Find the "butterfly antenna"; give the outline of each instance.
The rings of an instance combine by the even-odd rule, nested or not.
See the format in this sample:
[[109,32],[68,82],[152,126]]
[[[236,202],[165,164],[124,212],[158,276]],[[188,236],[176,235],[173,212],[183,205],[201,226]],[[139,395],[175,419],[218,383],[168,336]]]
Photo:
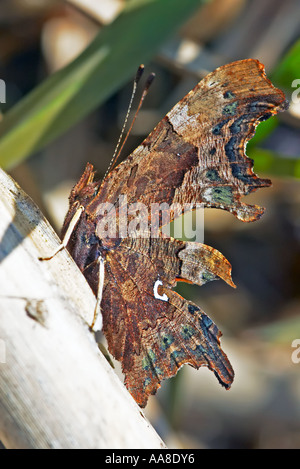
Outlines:
[[149,88],[155,77],[154,72],[149,75],[145,84],[143,92],[141,97],[136,111],[129,129],[120,148],[120,145],[130,113],[133,101],[136,91],[138,83],[144,71],[144,65],[140,65],[137,71],[137,73],[134,81],[132,94],[122,129],[112,158],[108,168],[103,179],[104,180],[107,175],[114,167],[119,157],[131,131],[137,116],[144,100],[148,92]]

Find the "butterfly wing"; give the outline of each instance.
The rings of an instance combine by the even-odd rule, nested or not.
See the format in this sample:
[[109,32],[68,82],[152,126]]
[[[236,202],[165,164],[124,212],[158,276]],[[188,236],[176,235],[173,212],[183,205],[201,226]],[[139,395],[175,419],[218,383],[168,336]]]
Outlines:
[[[107,255],[105,265],[105,281],[101,306],[104,319],[103,328],[108,344],[108,349],[116,359],[121,361],[127,387],[139,405],[145,406],[149,395],[155,393],[163,379],[173,376],[183,364],[188,363],[194,367],[206,366],[213,371],[221,384],[227,388],[230,387],[234,374],[227,357],[221,349],[219,340],[221,333],[213,322],[199,307],[172,291],[177,279],[184,280],[201,285],[215,279],[221,278],[233,287],[231,276],[231,266],[221,253],[210,247],[199,243],[185,242],[166,237],[154,238],[147,236],[136,238],[123,238],[117,249]],[[97,288],[98,269],[94,264],[86,273],[93,283],[95,292]]]
[[174,375],[185,362],[197,368],[204,365],[213,370],[219,380],[228,389],[233,379],[232,367],[220,346],[220,331],[207,315],[195,305],[181,297],[172,290],[178,280],[201,284],[220,277],[232,286],[230,263],[217,251],[202,244],[178,241],[158,234],[156,238],[152,236],[104,238],[99,229],[101,218],[99,211],[100,204],[111,204],[107,224],[112,225],[116,216],[120,220],[120,212],[115,212],[120,196],[125,196],[128,205],[141,202],[149,208],[152,203],[189,204],[191,209],[202,203],[206,207],[214,207],[227,210],[243,221],[255,221],[263,212],[262,208],[241,203],[241,197],[270,184],[269,180],[259,178],[252,172],[252,162],[244,153],[245,144],[253,135],[258,122],[286,108],[285,95],[273,86],[265,75],[263,66],[258,61],[250,59],[233,63],[219,68],[205,78],[181,101],[173,108],[139,147],[100,183],[93,182],[93,167],[88,164],[82,177],[71,193],[69,212],[66,217],[65,230],[77,203],[86,208],[69,242],[69,249],[97,296],[99,267],[96,262],[100,252],[105,260],[105,275],[101,306],[105,333],[111,353],[121,361],[127,387],[141,407],[146,404],[149,394],[154,393],[163,379]]
[[91,204],[91,213],[100,200],[115,204],[120,194],[126,194],[128,203],[141,202],[147,205],[151,203],[184,204],[191,204],[191,209],[201,202],[206,207],[220,208],[230,211],[238,218],[244,221],[255,221],[263,214],[262,207],[248,205],[241,202],[240,198],[262,187],[271,186],[269,179],[260,179],[252,171],[253,162],[244,153],[246,143],[254,134],[257,123],[288,107],[282,91],[274,87],[265,74],[263,65],[256,60],[250,59],[232,63],[221,67],[209,74],[184,98],[172,109],[137,149],[122,163],[109,174],[102,184],[100,193]]

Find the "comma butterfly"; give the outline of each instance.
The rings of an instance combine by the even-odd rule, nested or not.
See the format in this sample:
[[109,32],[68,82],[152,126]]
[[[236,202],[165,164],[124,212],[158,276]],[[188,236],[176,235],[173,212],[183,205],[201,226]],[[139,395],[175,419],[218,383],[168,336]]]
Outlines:
[[104,331],[111,354],[121,362],[127,388],[140,406],[144,407],[150,394],[154,394],[163,379],[173,376],[183,364],[187,363],[196,368],[207,366],[225,388],[230,388],[235,373],[220,346],[221,332],[209,317],[195,304],[171,290],[179,280],[202,285],[209,281],[220,278],[232,286],[231,266],[221,253],[213,248],[200,243],[182,241],[165,236],[160,229],[164,221],[149,214],[150,207],[158,207],[163,203],[171,207],[171,220],[179,215],[174,207],[187,206],[193,211],[200,204],[229,211],[244,222],[256,221],[263,213],[262,207],[244,204],[240,198],[260,188],[271,186],[270,180],[258,178],[252,171],[253,162],[244,154],[245,143],[253,136],[258,123],[287,108],[287,102],[282,91],[275,88],[265,74],[264,67],[258,60],[248,59],[224,65],[209,74],[170,111],[135,151],[123,162],[109,172],[102,182],[94,180],[93,166],[88,163],[82,176],[71,192],[69,200],[70,204],[63,228],[64,242],[101,304]]

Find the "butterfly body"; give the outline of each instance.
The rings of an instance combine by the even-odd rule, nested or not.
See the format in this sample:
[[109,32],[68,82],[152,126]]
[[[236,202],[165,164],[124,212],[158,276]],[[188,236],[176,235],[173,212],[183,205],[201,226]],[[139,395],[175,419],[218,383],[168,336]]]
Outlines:
[[255,221],[263,214],[263,208],[244,204],[240,197],[272,183],[266,179],[259,179],[252,171],[253,162],[244,154],[245,144],[253,135],[258,122],[286,108],[285,95],[273,86],[265,75],[263,67],[258,61],[248,59],[221,67],[205,78],[165,116],[153,131],[127,159],[109,173],[103,182],[94,181],[93,167],[88,163],[83,175],[71,192],[69,209],[63,228],[65,232],[78,206],[83,209],[67,247],[96,295],[99,295],[99,258],[104,263],[104,278],[101,285],[101,309],[103,316],[103,330],[107,338],[109,351],[122,363],[126,386],[139,404],[145,407],[149,395],[155,393],[163,379],[173,376],[185,362],[197,368],[203,365],[211,369],[225,389],[230,387],[234,374],[228,359],[220,346],[221,333],[213,322],[199,307],[172,291],[178,280],[202,285],[209,281],[220,278],[232,286],[230,263],[216,250],[203,244],[176,240],[160,233],[161,219],[155,224],[152,212],[153,207],[158,210],[162,202],[170,207],[171,219],[178,218],[181,207],[188,206],[191,211],[200,205],[227,210],[243,221]]

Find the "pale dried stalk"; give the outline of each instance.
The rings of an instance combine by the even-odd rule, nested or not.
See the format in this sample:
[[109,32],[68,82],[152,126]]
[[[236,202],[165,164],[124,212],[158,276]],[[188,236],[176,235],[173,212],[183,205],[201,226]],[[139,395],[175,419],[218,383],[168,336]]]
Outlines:
[[141,413],[139,409],[99,350],[87,326],[93,319],[95,299],[87,283],[68,253],[64,249],[49,261],[39,261],[38,256],[46,256],[55,250],[59,242],[58,238],[33,202],[4,172],[0,171],[0,394],[0,438],[7,448],[160,448],[165,446]]

